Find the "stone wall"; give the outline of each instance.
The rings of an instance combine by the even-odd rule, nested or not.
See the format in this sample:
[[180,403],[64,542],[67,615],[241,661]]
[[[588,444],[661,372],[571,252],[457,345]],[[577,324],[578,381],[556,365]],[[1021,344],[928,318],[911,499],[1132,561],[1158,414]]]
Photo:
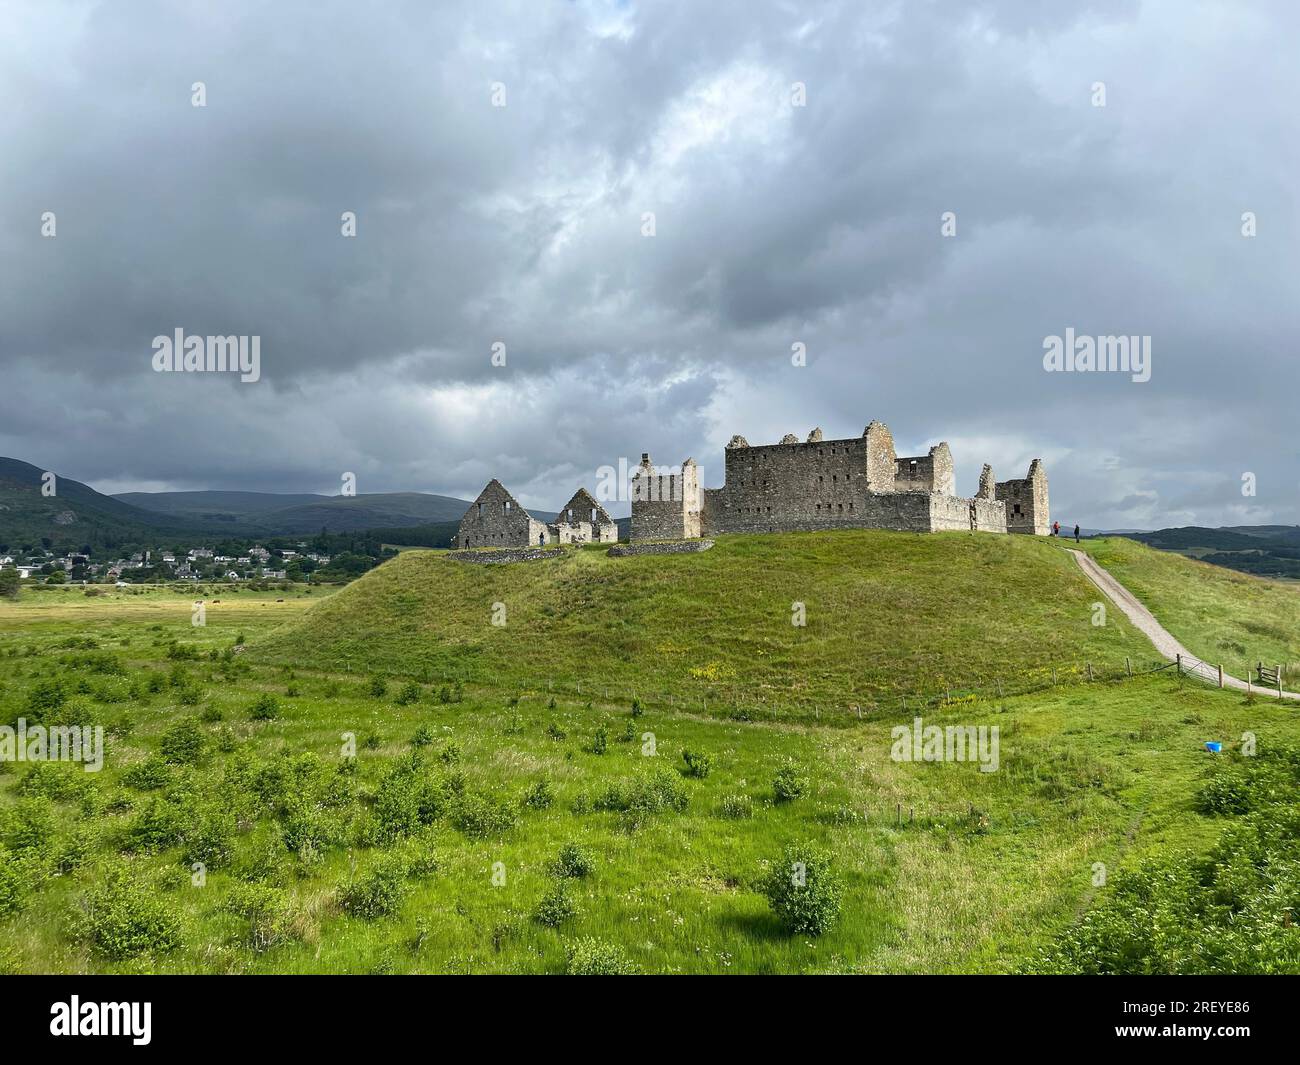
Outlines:
[[698,468],[692,459],[687,458],[679,469],[662,469],[652,466],[648,454],[644,454],[632,481],[632,507],[631,540],[675,540],[697,538],[701,535],[701,510],[704,504],[703,493],[699,485]]
[[551,527],[559,543],[617,543],[618,536],[617,525],[607,512],[583,487],[563,506]]
[[609,556],[614,557],[695,553],[707,550],[714,546],[714,541],[705,539],[697,539],[672,542],[654,543],[642,543],[612,546],[608,552]]
[[1027,477],[996,483],[996,497],[1006,505],[1007,532],[1040,535],[1048,535],[1050,531],[1050,517],[1047,479],[1041,460],[1035,458],[1031,463]]
[[499,481],[494,479],[488,484],[471,505],[462,519],[455,542],[458,548],[533,546],[550,542],[545,523],[536,520],[521,506]]

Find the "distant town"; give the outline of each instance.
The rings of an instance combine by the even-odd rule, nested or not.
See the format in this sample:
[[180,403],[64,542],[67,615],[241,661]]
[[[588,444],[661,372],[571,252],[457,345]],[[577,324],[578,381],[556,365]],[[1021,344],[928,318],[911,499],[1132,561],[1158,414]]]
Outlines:
[[125,585],[182,582],[264,582],[337,583],[350,581],[396,553],[396,549],[362,535],[324,534],[312,540],[224,541],[210,545],[180,546],[168,549],[135,545],[119,551],[95,553],[89,544],[75,550],[50,544],[0,545],[0,574],[14,570],[19,581],[50,584]]

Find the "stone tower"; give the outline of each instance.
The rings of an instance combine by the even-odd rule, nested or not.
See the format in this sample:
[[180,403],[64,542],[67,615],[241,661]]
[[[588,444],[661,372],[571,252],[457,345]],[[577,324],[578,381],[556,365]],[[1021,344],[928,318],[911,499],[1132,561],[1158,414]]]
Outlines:
[[644,453],[632,481],[632,540],[677,540],[701,537],[701,516],[703,497],[700,487],[698,468],[692,457],[685,459],[679,468],[657,468],[652,465],[648,453]]
[[996,483],[996,498],[1006,504],[1007,532],[1040,535],[1048,535],[1050,531],[1050,519],[1047,477],[1041,459],[1036,458],[1031,463],[1026,478]]

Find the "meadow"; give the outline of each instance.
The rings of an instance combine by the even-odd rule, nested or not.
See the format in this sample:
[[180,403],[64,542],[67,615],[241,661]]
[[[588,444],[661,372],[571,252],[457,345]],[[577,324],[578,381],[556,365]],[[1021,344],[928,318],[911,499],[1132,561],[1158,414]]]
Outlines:
[[[925,708],[925,724],[999,727],[999,771],[984,774],[975,762],[901,762],[891,759],[892,728],[912,720],[887,669],[875,688],[853,675],[858,663],[886,653],[942,662],[992,661],[1005,676],[1036,669],[1041,653],[1137,653],[1127,630],[1056,632],[1094,597],[1044,551],[1054,601],[1027,603],[1017,616],[1061,623],[1036,639],[1020,621],[976,623],[984,604],[964,605],[952,588],[976,588],[998,553],[918,536],[916,551],[948,553],[949,589],[937,589],[940,562],[917,554],[907,565],[931,568],[910,601],[946,626],[940,639],[922,640],[908,616],[867,611],[853,640],[879,643],[852,651],[765,625],[765,608],[736,632],[745,601],[783,603],[798,584],[826,604],[837,551],[889,553],[889,544],[807,544],[807,574],[769,574],[779,593],[736,586],[724,553],[697,587],[667,589],[638,565],[625,577],[587,550],[557,561],[549,594],[544,563],[498,569],[449,565],[437,554],[410,551],[337,594],[213,593],[201,628],[192,626],[190,596],[166,590],[87,597],[78,589],[47,589],[0,605],[0,721],[103,724],[108,754],[99,774],[71,765],[6,765],[0,775],[0,968],[8,972],[641,973],[759,973],[1080,971],[1093,961],[1130,971],[1178,970],[1186,955],[1171,948],[1153,959],[1140,919],[1113,908],[1148,864],[1198,859],[1254,815],[1243,744],[1274,756],[1300,741],[1293,706],[1207,688],[1170,672],[1090,683],[1077,673],[1028,694],[995,698],[957,693]],[[514,635],[519,664],[478,630],[480,672],[441,670],[462,657],[442,646],[466,581],[483,582],[482,617],[499,594],[557,625],[592,626],[584,648],[573,635],[523,626]],[[710,660],[735,665],[735,681],[685,674],[714,693],[707,712],[686,699],[637,698],[629,688],[696,694],[684,679],[650,684],[636,649],[689,640],[720,620],[734,627]],[[1285,929],[1278,944],[1239,963],[1256,971],[1297,971],[1300,945],[1262,859],[1250,901],[1263,927]],[[795,856],[835,902],[816,929],[779,908],[771,883]],[[879,703],[858,714],[815,710],[815,692],[842,692],[851,680]],[[624,623],[602,637],[589,614],[584,581],[607,590]],[[771,693],[796,683],[798,650],[811,657],[808,698],[783,717]],[[424,589],[391,578],[399,564],[447,578]],[[584,694],[521,681],[548,673],[588,686]],[[677,621],[660,596],[694,602],[705,615]],[[904,594],[874,576],[881,603]],[[844,592],[843,617],[857,616],[855,593]],[[338,607],[357,611],[350,636]],[[533,657],[552,647],[551,671]]]

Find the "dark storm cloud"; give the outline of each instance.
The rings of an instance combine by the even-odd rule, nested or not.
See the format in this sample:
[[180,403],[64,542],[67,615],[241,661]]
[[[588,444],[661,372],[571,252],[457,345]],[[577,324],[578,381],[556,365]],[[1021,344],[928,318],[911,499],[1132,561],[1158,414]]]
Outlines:
[[[1300,86],[1288,46],[1299,21],[1286,4],[1024,4],[240,4],[13,4],[0,48],[0,138],[0,351],[4,375],[0,451],[96,484],[335,491],[342,471],[357,472],[361,491],[415,489],[469,495],[498,475],[529,505],[554,506],[617,459],[700,460],[708,484],[720,483],[720,447],[734,431],[762,443],[819,425],[830,435],[857,435],[872,417],[888,421],[906,452],[949,439],[966,492],[986,460],[1005,478],[1043,456],[1061,518],[1114,526],[1297,520],[1296,448],[1288,444],[1297,233],[1291,185],[1298,160],[1290,104]],[[261,382],[152,373],[150,340],[174,330],[262,336]],[[1153,336],[1153,379],[1043,372],[1042,339],[1065,332]],[[341,212],[357,212],[358,237],[340,236]],[[1259,236],[1241,237],[1241,212],[1257,213]],[[40,236],[43,211],[57,213],[58,238]],[[1244,471],[1258,475],[1258,497],[1240,495]],[[942,212],[956,212],[957,236],[940,236]],[[807,344],[808,366],[790,365],[793,342]],[[207,107],[190,106],[194,81],[206,83]],[[506,344],[507,367],[491,366],[493,342]],[[792,83],[806,84],[807,106],[792,107]],[[1096,81],[1106,83],[1106,107],[1090,103]],[[505,85],[506,107],[490,106],[495,82]],[[654,212],[656,236],[641,236],[644,213]]]

